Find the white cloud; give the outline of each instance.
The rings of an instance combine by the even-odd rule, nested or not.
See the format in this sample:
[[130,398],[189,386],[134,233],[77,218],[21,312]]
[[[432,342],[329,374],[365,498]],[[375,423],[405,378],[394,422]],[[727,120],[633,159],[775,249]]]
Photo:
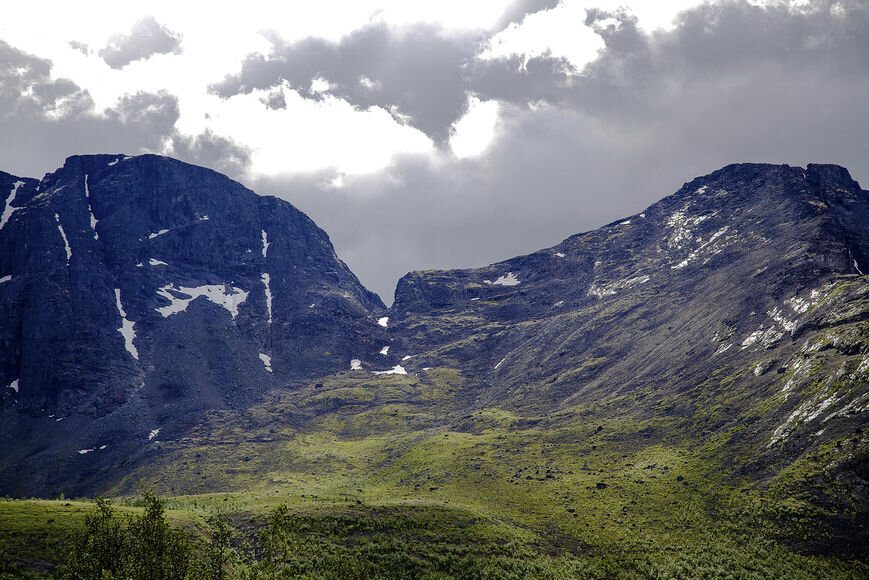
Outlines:
[[493,100],[483,101],[474,96],[469,96],[468,109],[464,116],[454,124],[449,143],[451,149],[457,158],[475,157],[481,154],[488,148],[495,136],[499,115],[500,107],[498,102]]
[[481,55],[483,59],[503,58],[517,55],[524,56],[526,61],[531,58],[547,54],[567,59],[578,70],[596,58],[598,50],[604,47],[603,39],[585,25],[586,12],[584,3],[562,2],[554,9],[542,11],[528,15],[519,23],[514,23],[490,39]]
[[278,88],[287,104],[286,108],[266,108],[262,101],[270,91],[259,90],[222,99],[214,95],[208,96],[210,116],[208,125],[217,135],[231,135],[235,142],[251,148],[251,172],[255,174],[274,175],[297,172],[302,173],[330,167],[347,175],[373,172],[389,166],[396,155],[410,153],[425,154],[432,151],[432,142],[417,129],[399,123],[386,111],[377,107],[359,111],[344,100],[325,94],[321,100],[305,99],[285,83]]

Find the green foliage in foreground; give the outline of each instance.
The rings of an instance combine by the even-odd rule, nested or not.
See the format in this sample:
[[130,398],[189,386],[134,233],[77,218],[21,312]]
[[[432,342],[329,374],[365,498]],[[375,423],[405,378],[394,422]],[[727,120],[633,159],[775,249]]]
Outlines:
[[467,511],[431,505],[322,507],[319,512],[305,513],[280,504],[266,516],[238,512],[233,519],[218,510],[208,515],[203,539],[175,527],[166,520],[165,502],[151,492],[145,492],[145,511],[136,517],[117,515],[108,501],[100,499],[73,537],[62,573],[68,578],[196,579],[365,578],[499,578],[590,578],[862,578],[869,570],[865,563],[796,555],[769,538],[731,529],[698,530],[693,541],[630,547],[614,545],[607,550],[581,545],[555,552],[538,538],[499,524],[494,525]]
[[86,516],[83,528],[77,531],[72,537],[64,572],[64,577],[76,579],[110,578],[163,579],[172,580],[185,578],[189,569],[192,548],[187,534],[170,526],[165,517],[165,501],[149,490],[144,490],[145,511],[140,516],[133,518],[128,517],[125,525],[116,517],[109,501],[100,498],[96,499],[96,511]]

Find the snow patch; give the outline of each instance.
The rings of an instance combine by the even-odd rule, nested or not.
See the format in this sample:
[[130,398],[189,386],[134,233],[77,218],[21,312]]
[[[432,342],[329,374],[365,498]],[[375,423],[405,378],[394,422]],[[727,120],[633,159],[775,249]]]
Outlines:
[[151,266],[158,266],[162,265],[165,266],[169,266],[166,262],[152,258],[148,261]]
[[560,300],[553,305],[553,306],[558,307],[565,305],[563,300]]
[[380,317],[377,322],[380,326],[384,328],[388,326],[389,317]]
[[558,252],[554,254],[555,257],[564,258],[567,256],[565,254],[561,252]]
[[352,359],[350,362],[350,369],[351,371],[356,370],[362,370],[361,364],[361,360],[359,359]]
[[25,182],[21,181],[16,181],[13,185],[12,189],[5,201],[5,207],[2,216],[0,219],[0,231],[4,227],[13,213],[21,208],[12,206],[11,204],[14,200],[20,187]]
[[693,240],[693,232],[691,228],[696,226],[717,214],[717,211],[707,215],[690,217],[685,214],[687,207],[677,211],[668,218],[667,222],[667,226],[674,229],[668,239],[668,246],[671,248],[681,249],[683,245]]
[[505,356],[496,364],[493,370],[497,370],[501,365],[506,360],[507,356]]
[[267,259],[267,254],[269,245],[267,233],[265,230],[261,230],[262,244],[262,256]]
[[840,400],[835,394],[833,394],[825,398],[826,393],[818,393],[798,407],[788,418],[784,423],[775,429],[767,447],[769,447],[789,437],[797,428],[801,424],[809,423],[815,419],[826,409]]
[[511,286],[515,286],[521,283],[513,272],[508,272],[507,274],[503,275],[498,278],[493,282],[490,283],[494,285]]
[[[478,297],[473,297],[475,298],[471,298],[470,301],[477,301],[481,299]],[[0,282],[2,282],[1,280]]]
[[7,387],[13,390],[17,393],[19,392],[19,379],[16,379]]
[[772,311],[767,312],[768,316],[784,328],[785,331],[792,333],[796,330],[797,325],[796,321],[791,321],[785,318],[778,307],[774,307]]
[[136,336],[134,328],[134,322],[127,319],[121,302],[120,289],[115,288],[115,292],[117,309],[122,319],[122,325],[118,330],[124,338],[126,350],[132,355],[134,359],[138,360],[139,358],[137,350],[133,342]]
[[617,224],[620,226],[629,225],[631,222],[631,220],[627,220]]
[[822,420],[822,423],[825,423],[832,419],[839,417],[845,417],[860,414],[869,411],[869,393],[864,393],[856,398],[836,412],[832,413]]
[[[717,240],[727,232],[730,226],[725,226],[713,234],[710,239],[691,252],[683,261],[671,267],[671,269],[681,269],[697,259],[707,248],[710,248],[712,256],[719,253],[727,246],[721,246],[716,244]],[[708,257],[707,259],[704,263],[708,261]],[[728,240],[733,238],[729,237]]]
[[784,301],[784,304],[790,307],[796,314],[802,314],[818,305],[834,286],[833,284],[828,284],[822,287],[812,290],[807,297],[801,297],[795,296]]
[[149,239],[153,239],[164,234],[169,232],[169,229],[162,229],[155,233],[151,233],[148,237]]
[[159,433],[161,429],[159,428],[158,428],[151,431],[150,432],[148,438],[149,441],[155,438]]
[[107,164],[107,166],[112,166],[116,165],[119,161],[121,159],[115,159]]
[[395,365],[392,369],[385,371],[372,371],[373,374],[378,375],[391,374],[402,375],[406,375],[407,371],[400,365]]
[[704,185],[695,190],[695,194],[701,195],[707,191],[708,187],[709,186]]
[[272,371],[271,361],[271,357],[268,355],[260,352],[259,357],[263,363],[267,372],[271,373]]
[[1,278],[0,279],[0,284],[10,281],[12,278],[12,276],[11,275],[7,275]]
[[729,344],[722,345],[716,350],[714,354],[716,355],[721,354],[725,352],[730,349],[733,345],[733,343],[727,343]]
[[600,285],[593,283],[589,288],[587,294],[602,298],[608,296],[615,295],[619,290],[631,287],[637,284],[645,284],[650,280],[650,276],[646,275],[642,275],[623,280],[607,283]]
[[60,417],[62,418],[57,418],[56,421],[57,422],[63,421],[65,418],[66,417]]
[[741,344],[741,350],[743,350],[759,343],[766,348],[769,348],[783,337],[784,333],[777,331],[774,326],[764,330],[762,325],[761,328],[748,336]]
[[55,216],[59,231],[64,243],[67,257],[67,266],[69,266],[69,262],[72,254],[71,250],[70,245],[64,231],[58,214],[55,212]]
[[402,362],[403,362],[412,358],[413,358],[412,355],[406,355],[402,358]]
[[268,315],[268,323],[271,324],[273,319],[272,316],[272,294],[270,288],[270,276],[268,273],[264,273],[260,276],[264,285],[266,298],[266,303]]
[[[205,285],[197,287],[185,287],[175,288],[174,283],[157,289],[157,294],[170,301],[170,305],[154,309],[165,318],[185,310],[192,301],[201,296],[222,307],[229,311],[234,319],[238,314],[238,306],[247,299],[248,292],[236,287],[230,287],[226,285]],[[188,295],[188,298],[178,298],[172,293]]]
[[98,222],[95,217],[92,209],[89,191],[88,180],[89,176],[85,173],[85,179],[84,183],[85,191],[86,198],[88,202],[88,206],[90,217],[90,225],[93,231],[94,239],[98,241],[98,235],[96,231],[96,226]]
[[388,346],[384,346],[379,352],[380,355],[387,355],[390,347]]
[[89,449],[82,449],[77,452],[82,455],[95,451],[95,448],[91,448]]

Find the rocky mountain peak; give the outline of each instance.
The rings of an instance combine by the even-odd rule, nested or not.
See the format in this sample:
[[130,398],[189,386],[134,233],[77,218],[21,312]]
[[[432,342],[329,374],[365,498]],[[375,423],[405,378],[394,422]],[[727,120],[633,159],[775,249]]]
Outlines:
[[[188,412],[247,404],[269,389],[293,380],[348,368],[351,359],[373,348],[382,328],[376,322],[385,307],[378,297],[366,289],[336,255],[327,235],[307,216],[283,200],[259,195],[215,172],[161,156],[89,155],[69,157],[62,167],[38,181],[2,174],[0,196],[6,201],[0,238],[0,401],[7,410],[51,425],[54,441],[66,427],[103,430],[111,440],[160,428],[171,431]],[[5,434],[15,433],[17,421],[3,421]],[[19,450],[41,445],[39,436]]]

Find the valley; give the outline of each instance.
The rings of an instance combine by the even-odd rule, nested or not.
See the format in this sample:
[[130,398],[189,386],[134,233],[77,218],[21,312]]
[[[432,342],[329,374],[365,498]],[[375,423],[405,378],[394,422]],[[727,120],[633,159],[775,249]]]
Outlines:
[[[200,535],[204,517],[218,507],[230,513],[241,538],[252,547],[270,512],[285,504],[299,529],[298,558],[333,552],[359,558],[384,577],[860,577],[867,574],[869,449],[869,283],[869,196],[841,167],[739,164],[696,179],[642,212],[536,252],[477,269],[411,272],[399,281],[389,310],[336,258],[326,235],[289,204],[259,197],[215,173],[157,157],[86,156],[69,160],[63,171],[9,188],[17,210],[0,232],[3,322],[3,391],[0,491],[18,499],[0,500],[0,529],[9,548],[0,573],[52,573],[62,551],[62,539],[101,494],[134,511],[141,485],[165,497],[175,523]],[[85,302],[97,315],[74,320],[64,313],[48,336],[38,334],[50,312],[73,312]],[[38,275],[51,280],[38,309],[31,304]],[[211,228],[237,214],[232,237]],[[27,236],[52,228],[37,252]],[[75,216],[62,236],[53,234],[66,211]],[[123,206],[115,191],[139,191]],[[94,230],[82,201],[93,198]]]

